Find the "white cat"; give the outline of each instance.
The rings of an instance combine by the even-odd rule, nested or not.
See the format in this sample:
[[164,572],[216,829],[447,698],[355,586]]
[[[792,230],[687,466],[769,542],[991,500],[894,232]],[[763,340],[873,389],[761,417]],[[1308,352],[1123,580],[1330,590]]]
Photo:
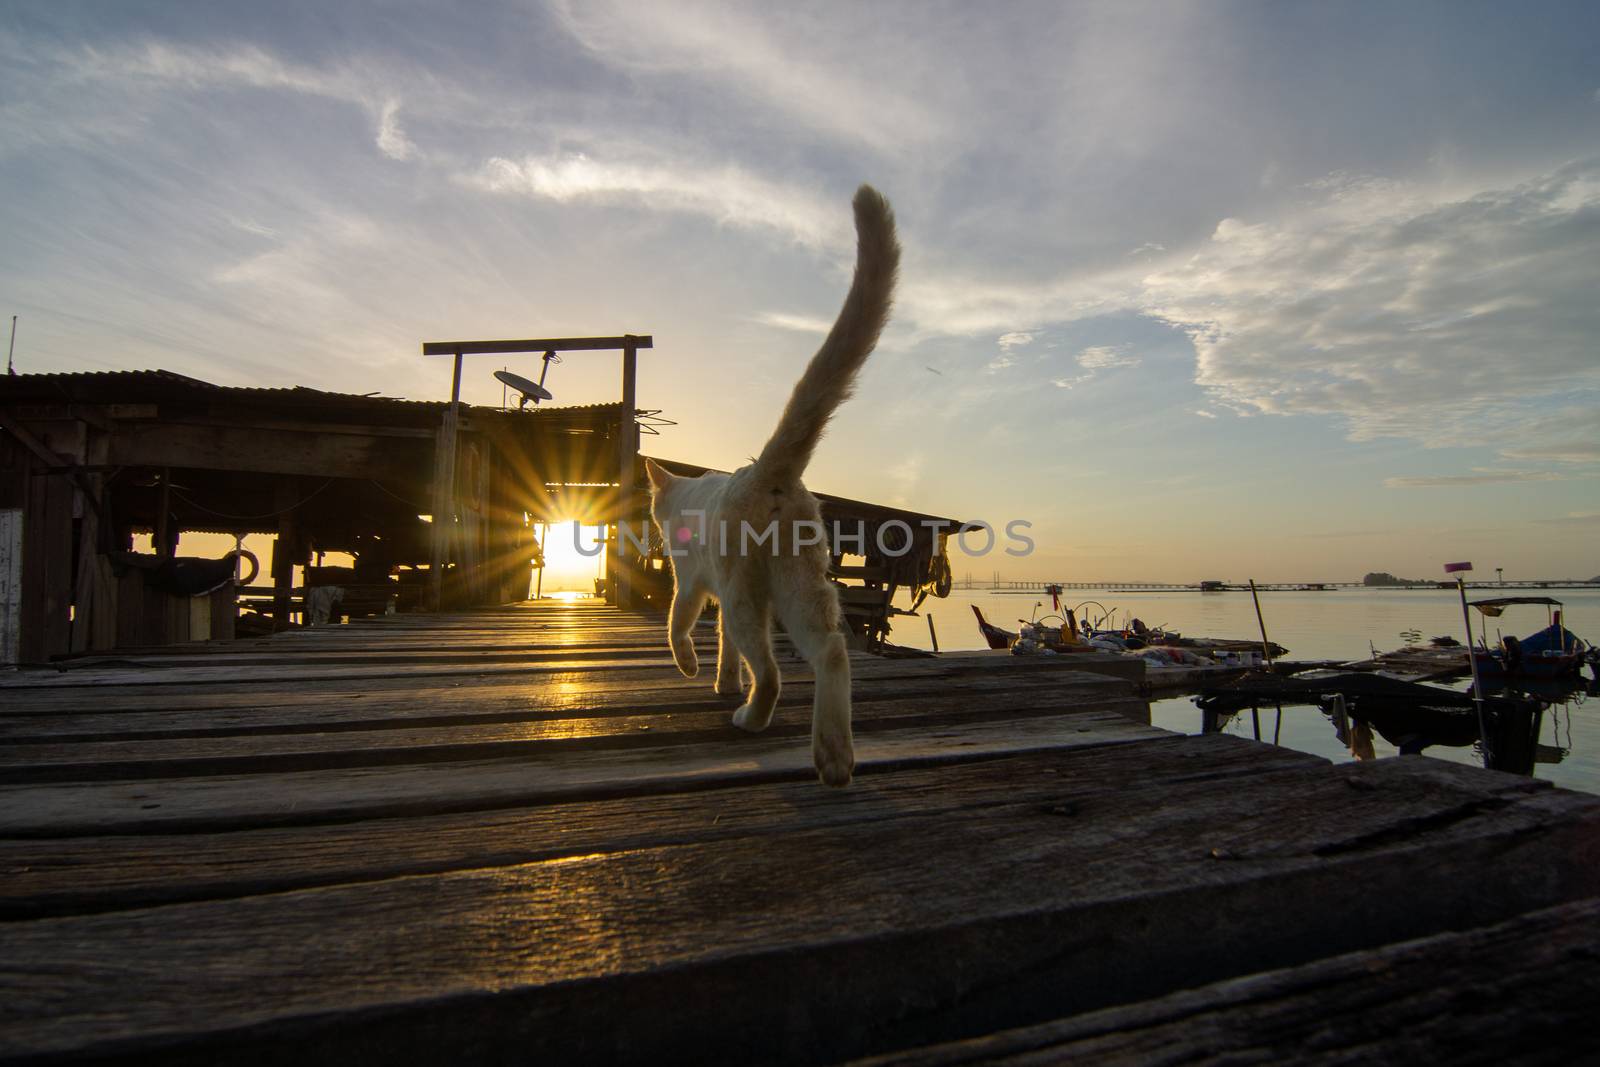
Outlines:
[[767,728],[782,684],[768,633],[774,615],[816,673],[811,739],[814,763],[821,781],[832,786],[848,785],[855,765],[851,732],[850,669],[837,594],[826,575],[829,560],[818,503],[800,480],[832,414],[852,393],[855,376],[875,346],[888,317],[899,258],[893,215],[884,197],[864,184],[853,199],[859,244],[854,279],[837,320],[797,384],[774,433],[754,462],[730,474],[708,474],[695,478],[675,476],[647,458],[654,519],[672,553],[674,592],[667,625],[675,662],[684,675],[694,677],[699,669],[690,633],[710,596],[720,603],[716,693],[728,695],[739,693],[741,658],[753,679],[749,696],[733,715],[734,725],[754,733]]

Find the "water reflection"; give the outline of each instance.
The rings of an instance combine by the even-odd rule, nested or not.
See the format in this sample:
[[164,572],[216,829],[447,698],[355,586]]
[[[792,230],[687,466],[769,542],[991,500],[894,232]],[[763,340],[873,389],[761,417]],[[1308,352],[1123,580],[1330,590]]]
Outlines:
[[[1319,709],[1340,747],[1356,761],[1376,759],[1379,737],[1400,754],[1419,754],[1438,749],[1469,749],[1485,767],[1532,777],[1538,765],[1559,765],[1572,751],[1572,711],[1600,693],[1600,683],[1593,678],[1576,678],[1564,681],[1544,681],[1486,688],[1481,707],[1469,685],[1464,691],[1430,687],[1435,696],[1410,690],[1309,693],[1270,701],[1222,701],[1194,698],[1202,710],[1202,733],[1225,732],[1241,721],[1238,731],[1276,744],[1286,706],[1310,705]],[[1271,739],[1264,733],[1262,719],[1276,715]],[[1241,722],[1249,715],[1248,730]]]

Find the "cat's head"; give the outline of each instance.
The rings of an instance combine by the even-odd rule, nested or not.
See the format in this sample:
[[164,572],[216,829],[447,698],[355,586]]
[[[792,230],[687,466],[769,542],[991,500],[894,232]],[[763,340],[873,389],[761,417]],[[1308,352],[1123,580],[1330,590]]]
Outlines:
[[651,513],[658,525],[664,529],[667,524],[663,521],[673,514],[674,506],[672,500],[674,487],[681,482],[687,480],[672,474],[650,457],[645,457],[644,461],[651,494]]

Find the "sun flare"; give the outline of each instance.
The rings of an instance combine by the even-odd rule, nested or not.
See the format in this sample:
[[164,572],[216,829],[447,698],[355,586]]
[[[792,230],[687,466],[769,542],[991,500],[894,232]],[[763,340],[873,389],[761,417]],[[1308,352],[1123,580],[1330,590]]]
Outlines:
[[541,532],[545,561],[541,595],[548,596],[560,592],[575,592],[581,594],[592,594],[594,579],[604,574],[603,527],[570,522],[548,524]]

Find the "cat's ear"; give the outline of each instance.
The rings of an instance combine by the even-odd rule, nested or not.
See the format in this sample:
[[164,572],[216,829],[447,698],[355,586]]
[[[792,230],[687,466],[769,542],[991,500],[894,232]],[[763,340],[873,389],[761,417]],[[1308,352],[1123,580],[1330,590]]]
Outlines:
[[645,467],[652,493],[658,494],[667,488],[674,479],[673,475],[649,457],[645,457]]

